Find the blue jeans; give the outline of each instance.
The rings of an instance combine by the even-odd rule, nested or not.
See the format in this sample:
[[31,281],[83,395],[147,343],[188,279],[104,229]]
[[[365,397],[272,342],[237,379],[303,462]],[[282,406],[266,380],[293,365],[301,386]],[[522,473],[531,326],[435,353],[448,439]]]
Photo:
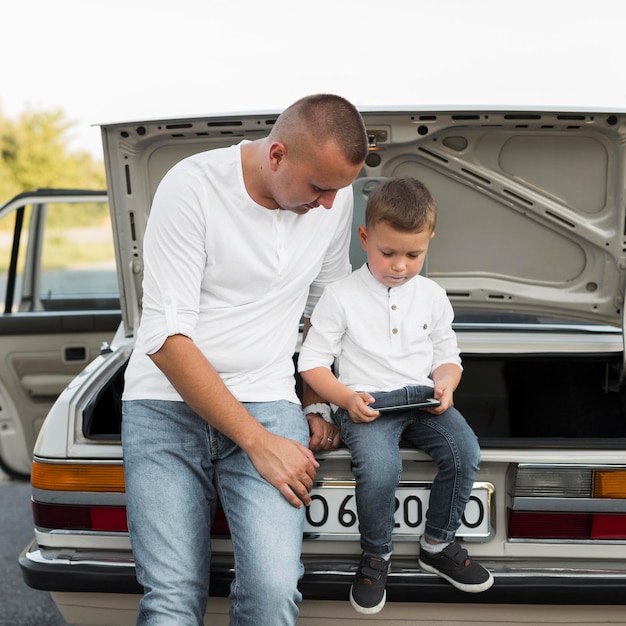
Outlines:
[[[439,542],[453,541],[472,489],[480,458],[480,450],[476,436],[461,414],[453,406],[440,415],[432,415],[418,409],[400,410],[382,414],[371,423],[354,423],[345,410],[339,409],[336,416],[342,438],[350,450],[356,486],[356,499],[362,550],[372,554],[386,554],[393,551],[392,535],[395,505],[395,490],[401,476],[402,466],[399,445],[401,439],[408,440],[413,446],[428,453],[439,467],[432,485],[429,506],[426,517],[425,536]],[[371,393],[377,399],[372,408],[415,402],[431,397],[433,392],[431,387],[412,386],[392,391]]]
[[[129,528],[138,581],[145,588],[137,619],[137,625],[164,626],[202,626],[207,602],[211,554],[210,526],[219,497],[227,517],[232,537],[235,562],[235,578],[231,586],[230,625],[271,626],[296,624],[301,596],[296,586],[304,570],[300,560],[305,509],[293,508],[277,490],[260,476],[245,453],[229,439],[211,427],[183,402],[148,401],[124,401],[122,431]],[[285,400],[268,403],[244,403],[249,412],[270,431],[308,445],[309,429],[301,407]]]

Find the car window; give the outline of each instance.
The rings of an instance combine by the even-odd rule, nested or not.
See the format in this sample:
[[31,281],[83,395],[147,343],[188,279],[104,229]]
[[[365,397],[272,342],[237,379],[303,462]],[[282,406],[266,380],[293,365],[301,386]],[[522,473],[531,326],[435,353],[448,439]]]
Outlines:
[[[5,312],[32,311],[102,310],[119,308],[119,296],[110,216],[107,202],[85,202],[30,204],[0,218],[0,285],[5,295]],[[37,254],[27,254],[29,247]]]

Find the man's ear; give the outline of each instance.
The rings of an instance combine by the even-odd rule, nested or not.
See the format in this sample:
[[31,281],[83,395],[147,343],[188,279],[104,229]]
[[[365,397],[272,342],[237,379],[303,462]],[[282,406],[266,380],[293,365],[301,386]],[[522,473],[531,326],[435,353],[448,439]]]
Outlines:
[[365,226],[361,225],[358,228],[358,235],[361,242],[362,248],[364,250],[366,250],[367,238],[367,230]]
[[283,161],[287,153],[287,149],[285,145],[281,142],[275,142],[271,144],[269,151],[269,163],[271,171],[275,171]]

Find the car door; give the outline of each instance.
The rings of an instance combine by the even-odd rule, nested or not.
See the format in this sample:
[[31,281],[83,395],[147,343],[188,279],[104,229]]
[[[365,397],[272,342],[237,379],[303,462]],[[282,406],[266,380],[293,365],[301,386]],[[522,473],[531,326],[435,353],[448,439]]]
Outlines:
[[0,292],[2,299],[0,318],[0,468],[10,475],[25,476],[29,475],[33,446],[47,412],[58,395],[87,364],[100,353],[103,343],[110,341],[121,319],[120,306],[111,223],[106,192],[74,190],[41,190],[31,193],[23,193],[0,207]]

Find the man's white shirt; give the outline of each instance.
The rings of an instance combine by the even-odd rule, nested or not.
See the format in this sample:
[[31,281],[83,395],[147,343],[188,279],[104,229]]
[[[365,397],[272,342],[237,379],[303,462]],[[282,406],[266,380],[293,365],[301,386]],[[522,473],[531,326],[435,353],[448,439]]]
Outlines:
[[218,372],[233,394],[241,401],[270,401],[284,399],[299,403],[295,392],[292,357],[297,345],[299,322],[303,313],[308,317],[326,285],[350,274],[348,253],[353,201],[352,188],[340,189],[331,210],[319,206],[302,216],[286,210],[270,210],[254,202],[246,192],[241,165],[241,143],[232,147],[204,152],[183,160],[165,175],[155,194],[144,240],[144,265],[142,317],[135,346],[127,370],[124,400],[140,399],[181,400],[180,396],[148,356],[160,348],[168,336],[180,333],[191,338]]

